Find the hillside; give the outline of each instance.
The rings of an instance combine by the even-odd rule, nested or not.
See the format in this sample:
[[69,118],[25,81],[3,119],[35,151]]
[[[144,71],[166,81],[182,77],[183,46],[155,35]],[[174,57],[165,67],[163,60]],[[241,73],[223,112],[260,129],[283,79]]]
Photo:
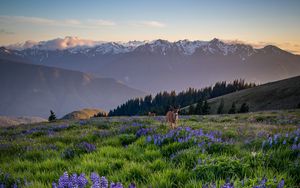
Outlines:
[[[238,110],[242,103],[246,102],[249,106],[249,111],[275,110],[286,109],[291,109],[296,108],[300,101],[300,76],[298,76],[278,81],[265,84],[251,88],[232,93],[222,96],[218,97],[208,100],[208,102],[211,108],[210,113],[216,114],[219,105],[222,99],[224,100],[224,112],[228,112],[228,111],[234,101]],[[188,106],[182,109],[184,110],[188,110]]]
[[48,120],[38,117],[27,117],[29,116],[23,117],[12,117],[4,116],[0,116],[0,127],[11,126],[11,125],[28,124],[44,122],[47,122]]
[[100,78],[84,73],[80,72],[42,66],[28,64],[11,61],[3,60],[0,59],[0,83],[1,87],[0,100],[0,115],[19,116],[38,116],[46,118],[49,116],[49,109],[53,110],[59,118],[64,115],[75,110],[85,108],[99,108],[107,110],[115,107],[119,104],[131,98],[144,95],[143,92],[129,87],[110,78]]
[[86,109],[77,110],[79,111],[74,111],[70,113],[65,115],[62,119],[77,120],[88,119],[92,117],[100,112],[104,114],[106,114],[108,113],[103,110],[99,109],[94,109],[84,108]]

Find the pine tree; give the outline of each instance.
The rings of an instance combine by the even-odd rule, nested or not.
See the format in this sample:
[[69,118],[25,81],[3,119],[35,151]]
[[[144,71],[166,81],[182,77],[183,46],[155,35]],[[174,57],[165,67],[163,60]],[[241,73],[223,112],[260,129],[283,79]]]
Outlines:
[[224,106],[224,99],[221,99],[221,101],[217,111],[218,114],[223,114]]
[[196,106],[195,110],[195,114],[201,115],[203,113],[202,110],[202,100],[199,100]]
[[202,114],[205,115],[209,114],[210,108],[209,104],[208,104],[207,100],[205,100],[202,108]]
[[235,102],[233,102],[231,107],[229,111],[227,112],[230,114],[235,114],[236,112],[236,107]]
[[51,110],[50,111],[50,116],[48,117],[48,121],[51,122],[56,120],[56,116],[54,112]]
[[195,114],[195,109],[193,104],[189,106],[188,114],[191,115]]
[[239,109],[239,113],[245,113],[249,112],[249,107],[247,103],[243,103],[241,106],[240,111]]

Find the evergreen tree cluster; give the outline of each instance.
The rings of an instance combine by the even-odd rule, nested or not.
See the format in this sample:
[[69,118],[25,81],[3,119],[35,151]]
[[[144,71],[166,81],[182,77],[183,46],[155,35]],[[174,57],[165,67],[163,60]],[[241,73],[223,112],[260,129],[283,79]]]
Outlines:
[[[233,102],[230,109],[229,108],[228,114],[242,113],[246,113],[249,112],[249,105],[247,103],[243,103],[238,111],[237,111],[236,107],[236,103],[234,102]],[[224,107],[224,100],[222,99],[219,105],[217,113],[219,114],[223,114],[225,113],[223,109]]]
[[[254,83],[247,83],[243,80],[234,80],[233,82],[227,83],[226,81],[218,82],[213,86],[202,88],[204,89],[198,89],[190,88],[177,94],[175,91],[168,92],[166,91],[158,93],[154,96],[148,95],[143,98],[137,98],[129,100],[115,109],[109,112],[109,116],[119,116],[124,115],[128,116],[137,115],[146,115],[150,112],[154,112],[158,115],[164,115],[168,111],[170,106],[187,106],[192,104],[199,103],[199,107],[195,106],[197,114],[209,114],[209,107],[206,100],[223,95],[244,89],[249,88],[256,86]],[[195,113],[194,109],[192,112]]]
[[210,105],[209,107],[208,103],[206,99],[204,102],[201,100],[199,100],[194,108],[194,105],[190,105],[188,111],[184,111],[180,114],[187,115],[206,115],[210,113]]

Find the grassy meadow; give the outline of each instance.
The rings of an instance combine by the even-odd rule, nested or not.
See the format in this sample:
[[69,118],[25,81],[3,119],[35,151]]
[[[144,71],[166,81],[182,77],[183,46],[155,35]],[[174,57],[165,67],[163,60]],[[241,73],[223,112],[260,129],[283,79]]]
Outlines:
[[167,126],[163,117],[107,117],[76,121],[61,120],[51,123],[42,123],[4,127],[0,127],[0,185],[5,181],[5,187],[10,187],[15,184],[19,187],[51,187],[53,182],[58,183],[60,177],[66,172],[79,174],[84,173],[88,181],[87,187],[91,187],[90,174],[96,172],[100,177],[105,176],[109,182],[121,182],[125,188],[133,183],[138,187],[220,187],[227,183],[235,187],[276,187],[284,179],[284,187],[300,187],[300,110],[286,110],[284,111],[269,111],[243,114],[196,116],[181,116],[177,127],[174,131]]

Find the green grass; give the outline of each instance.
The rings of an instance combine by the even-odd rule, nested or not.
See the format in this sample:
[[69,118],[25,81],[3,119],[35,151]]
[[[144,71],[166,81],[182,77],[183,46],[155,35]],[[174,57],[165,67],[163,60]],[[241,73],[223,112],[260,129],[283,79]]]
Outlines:
[[[203,150],[192,142],[182,143],[170,141],[160,146],[147,142],[147,136],[137,137],[136,133],[141,127],[154,129],[150,135],[159,133],[164,134],[170,131],[160,117],[129,117],[95,118],[84,122],[74,121],[61,121],[49,123],[4,127],[0,127],[0,183],[7,172],[11,175],[8,181],[12,183],[18,179],[22,180],[26,178],[29,183],[26,187],[51,187],[51,182],[56,181],[66,170],[70,173],[84,173],[88,175],[92,172],[96,172],[101,176],[106,176],[110,181],[121,182],[127,187],[131,182],[135,182],[138,187],[200,187],[205,184],[216,183],[217,187],[225,183],[228,178],[238,187],[242,187],[241,181],[244,180],[244,187],[251,187],[258,184],[263,177],[267,177],[269,187],[277,187],[273,180],[275,175],[278,183],[281,178],[285,179],[286,187],[295,187],[300,186],[300,150],[291,150],[292,140],[288,140],[286,145],[281,144],[284,138],[280,137],[279,144],[262,148],[262,142],[270,135],[290,133],[300,128],[300,110],[261,112],[247,114],[199,116],[185,116],[180,119],[179,126],[195,129],[202,129],[206,134],[210,131],[220,131],[222,140],[227,142],[226,144],[218,143],[213,143]],[[97,150],[89,152],[78,149],[78,143],[87,142],[95,145]],[[67,125],[67,128],[60,128],[59,125]]]

